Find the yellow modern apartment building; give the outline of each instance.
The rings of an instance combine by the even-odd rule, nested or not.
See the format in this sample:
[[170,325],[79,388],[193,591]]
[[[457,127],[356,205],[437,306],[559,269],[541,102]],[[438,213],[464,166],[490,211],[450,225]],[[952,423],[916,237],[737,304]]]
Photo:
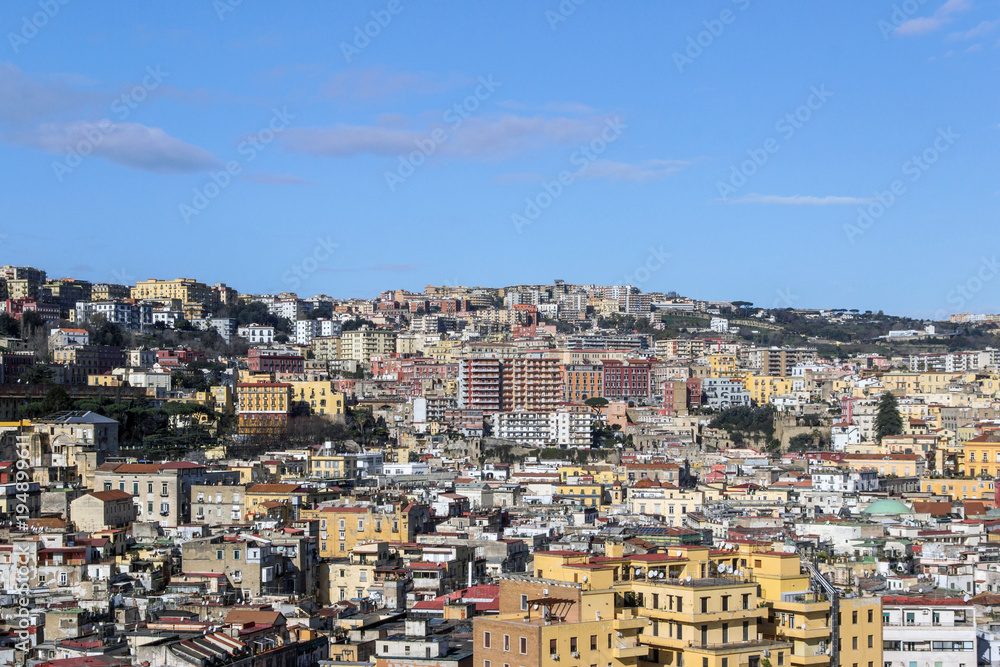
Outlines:
[[500,579],[500,615],[474,619],[474,667],[491,667],[514,663],[521,667],[603,666],[722,667],[829,667],[834,656],[843,667],[882,667],[881,602],[876,598],[829,599],[810,591],[810,575],[802,570],[798,555],[778,552],[716,551],[705,547],[670,547],[667,553],[624,556],[621,545],[608,543],[603,558],[575,552],[536,552],[531,575],[507,574]]

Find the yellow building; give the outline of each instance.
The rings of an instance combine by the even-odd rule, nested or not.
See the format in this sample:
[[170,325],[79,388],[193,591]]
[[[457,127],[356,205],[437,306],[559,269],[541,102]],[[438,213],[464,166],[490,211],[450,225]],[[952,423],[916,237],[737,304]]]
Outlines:
[[429,517],[427,506],[414,503],[403,505],[396,504],[389,513],[370,506],[329,506],[302,510],[301,518],[307,520],[314,519],[320,521],[320,556],[327,558],[345,557],[360,543],[375,541],[402,542],[413,542],[417,533]]
[[209,391],[213,397],[214,407],[215,410],[223,414],[232,414],[235,409],[235,403],[232,388],[227,385],[220,385],[216,386],[210,386]]
[[738,371],[737,356],[730,354],[710,354],[708,357],[708,362],[711,369],[711,377],[715,378],[726,377],[730,377]]
[[245,516],[252,516],[259,513],[264,513],[261,508],[265,503],[277,502],[290,506],[291,508],[302,507],[316,503],[327,502],[339,498],[343,493],[339,490],[316,489],[302,486],[295,483],[281,483],[271,484],[265,483],[252,485],[246,490],[244,505]]
[[962,473],[972,477],[983,475],[993,478],[1000,476],[1000,442],[995,434],[985,434],[973,438],[963,443],[964,466],[962,466]]
[[560,466],[558,470],[561,482],[568,482],[570,478],[591,477],[594,482],[599,484],[608,485],[612,484],[616,481],[623,481],[625,478],[624,471],[611,464],[594,464],[582,466],[578,465]]
[[303,406],[309,410],[308,414],[333,418],[342,418],[345,412],[345,398],[343,393],[335,391],[333,381],[290,381],[292,389],[292,407]]
[[770,402],[771,397],[791,393],[793,386],[793,382],[791,378],[777,376],[755,375],[747,375],[743,380],[744,386],[751,396],[751,398],[757,405],[764,405]]
[[562,497],[562,500],[570,500],[577,504],[586,507],[591,507],[600,508],[606,505],[604,489],[603,485],[595,483],[584,483],[572,484],[564,483],[557,486],[556,495]]
[[185,309],[196,304],[210,309],[218,307],[218,294],[208,286],[195,280],[186,278],[180,278],[172,280],[165,280],[153,279],[137,282],[135,286],[131,288],[131,298],[138,300],[179,300]]
[[331,479],[345,479],[349,477],[345,457],[337,455],[322,455],[314,456],[310,455],[308,459],[308,474],[310,478]]
[[238,429],[240,434],[249,434],[281,431],[286,426],[291,400],[291,385],[286,383],[258,382],[256,383],[240,383],[237,388]]
[[936,495],[951,497],[951,501],[962,500],[992,500],[994,496],[994,483],[992,479],[983,479],[963,477],[959,478],[929,478],[921,479],[920,484],[921,490]]

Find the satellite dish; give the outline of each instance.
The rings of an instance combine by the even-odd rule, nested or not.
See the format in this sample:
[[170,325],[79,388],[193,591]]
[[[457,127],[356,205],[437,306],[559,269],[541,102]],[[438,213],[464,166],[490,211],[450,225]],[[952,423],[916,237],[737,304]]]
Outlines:
[[686,579],[686,580],[689,584],[692,580],[692,576],[690,575],[688,575]]
[[967,602],[970,600],[970,595],[966,594],[963,599],[966,603]]

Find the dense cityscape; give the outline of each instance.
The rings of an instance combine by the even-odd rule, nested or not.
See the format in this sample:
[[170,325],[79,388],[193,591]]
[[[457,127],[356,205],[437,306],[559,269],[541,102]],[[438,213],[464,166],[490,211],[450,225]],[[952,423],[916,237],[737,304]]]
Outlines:
[[622,285],[553,283],[499,287],[430,286],[419,292],[388,290],[371,299],[246,293],[189,278],[140,280],[131,285],[49,278],[43,267],[1,267],[0,409],[2,416],[0,571],[5,624],[0,662],[57,667],[147,665],[495,666],[852,667],[991,664],[999,661],[1000,549],[1000,316],[963,314],[936,323],[854,310],[760,308],[746,301],[716,302]]

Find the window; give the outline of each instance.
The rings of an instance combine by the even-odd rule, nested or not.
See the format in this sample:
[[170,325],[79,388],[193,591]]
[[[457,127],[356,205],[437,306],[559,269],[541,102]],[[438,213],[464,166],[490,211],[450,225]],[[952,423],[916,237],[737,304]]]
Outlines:
[[510,650],[510,636],[506,634],[504,635],[503,636],[503,651],[505,652],[509,652]]
[[749,609],[750,605],[750,593],[746,593],[742,595],[742,604],[744,610]]
[[150,481],[147,485],[147,492],[149,493],[153,493],[153,483],[151,482]]
[[722,598],[722,611],[728,611],[729,609],[729,600],[730,596],[728,595],[723,595]]
[[555,639],[551,639],[550,642],[550,654],[554,655],[557,654],[557,640]]
[[707,597],[702,597],[701,600],[701,613],[707,613],[708,611],[708,602],[709,598]]
[[867,619],[868,623],[872,623],[873,621],[873,611],[874,610],[870,609],[867,612]]
[[780,666],[784,664],[784,656],[783,652],[779,652],[778,655],[777,660],[777,664]]
[[858,611],[856,610],[852,612],[852,622],[853,624],[857,624],[858,620]]
[[528,596],[524,594],[523,593],[520,597],[521,603],[521,607],[520,607],[522,611],[526,611],[528,608]]
[[[527,655],[527,637],[519,637],[519,651],[521,655]],[[596,640],[596,635],[594,639]]]
[[743,641],[749,641],[749,621],[743,621]]
[[571,652],[577,652],[578,648],[577,643],[577,638],[575,637],[571,637],[570,640],[570,646]]
[[239,549],[236,549],[233,556],[234,560],[240,560],[241,552]]
[[873,648],[873,635],[868,635],[868,648]]
[[224,558],[224,554],[223,550],[217,550],[216,554],[217,560],[223,560]]
[[162,482],[164,483],[161,483],[161,495],[165,495],[164,496],[168,494],[168,485],[166,482]]
[[856,637],[852,637],[852,649],[857,651],[858,647],[858,637],[854,636]]
[[483,637],[483,648],[491,648],[491,632],[484,632]]
[[597,635],[592,635],[590,639],[590,643],[591,645],[590,650],[592,651],[596,651],[597,649]]
[[729,639],[729,627],[728,623],[723,623],[721,627],[722,635],[722,643],[728,643]]
[[728,667],[728,658],[724,657],[721,660],[721,667]]

